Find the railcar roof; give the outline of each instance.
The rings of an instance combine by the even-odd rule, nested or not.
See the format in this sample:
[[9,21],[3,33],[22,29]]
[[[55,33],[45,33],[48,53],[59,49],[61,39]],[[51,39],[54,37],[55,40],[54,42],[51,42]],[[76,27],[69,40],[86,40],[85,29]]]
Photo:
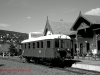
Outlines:
[[55,34],[53,35],[41,36],[42,37],[35,38],[27,39],[21,42],[21,43],[25,43],[29,42],[42,40],[49,39],[58,39],[56,38],[65,39],[71,39],[69,36],[61,34]]

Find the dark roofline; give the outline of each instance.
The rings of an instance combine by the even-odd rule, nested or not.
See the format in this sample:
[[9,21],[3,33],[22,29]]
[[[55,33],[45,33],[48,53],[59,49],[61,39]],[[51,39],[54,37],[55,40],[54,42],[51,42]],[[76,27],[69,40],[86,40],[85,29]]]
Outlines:
[[81,17],[83,18],[89,22],[91,23],[89,24],[93,24],[93,22],[92,22],[83,16]]
[[88,21],[89,23],[90,21],[90,25],[93,24],[93,23],[86,18],[81,14],[81,10],[78,16],[70,30],[73,31],[74,31],[73,27],[74,27],[79,18],[81,17]]
[[70,30],[72,31],[75,24],[78,20],[82,14],[81,15],[81,11],[80,11],[78,16],[71,28]]

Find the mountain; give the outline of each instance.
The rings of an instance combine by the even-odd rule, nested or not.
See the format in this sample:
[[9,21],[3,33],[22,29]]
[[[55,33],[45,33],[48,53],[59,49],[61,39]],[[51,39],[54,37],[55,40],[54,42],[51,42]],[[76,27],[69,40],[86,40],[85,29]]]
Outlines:
[[11,42],[15,43],[19,43],[24,40],[28,38],[28,34],[26,33],[17,32],[13,31],[4,30],[0,30],[0,43],[11,43]]

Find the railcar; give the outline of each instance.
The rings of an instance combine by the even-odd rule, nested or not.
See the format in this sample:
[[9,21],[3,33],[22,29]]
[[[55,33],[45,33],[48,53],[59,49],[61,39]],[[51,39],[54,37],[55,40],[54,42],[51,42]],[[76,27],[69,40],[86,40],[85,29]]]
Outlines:
[[68,59],[72,58],[71,57],[70,49],[71,51],[70,46],[71,43],[70,42],[71,40],[69,36],[65,35],[57,34],[53,34],[55,35],[40,36],[42,37],[28,39],[21,42],[22,44],[22,50],[24,51],[23,53],[23,57],[27,60],[25,61],[30,62],[31,60],[35,62],[46,61],[50,61],[54,60],[53,61],[55,60],[56,62],[63,61],[67,58]]

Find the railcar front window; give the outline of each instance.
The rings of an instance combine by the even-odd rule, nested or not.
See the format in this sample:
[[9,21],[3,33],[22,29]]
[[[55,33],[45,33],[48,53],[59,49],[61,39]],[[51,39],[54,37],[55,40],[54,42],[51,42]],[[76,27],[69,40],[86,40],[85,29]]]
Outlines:
[[30,50],[30,42],[28,47],[29,47]]
[[47,48],[50,48],[50,41],[47,41]]
[[25,50],[26,48],[26,43],[25,45]]
[[61,40],[61,48],[63,48],[63,44],[64,44],[63,40]]
[[35,47],[35,43],[33,43],[33,50]]
[[43,48],[43,41],[41,41],[41,48]]
[[55,41],[55,48],[59,48],[59,40],[57,38]]
[[37,42],[37,48],[39,48],[39,42]]
[[21,48],[23,48],[23,44],[21,44]]

